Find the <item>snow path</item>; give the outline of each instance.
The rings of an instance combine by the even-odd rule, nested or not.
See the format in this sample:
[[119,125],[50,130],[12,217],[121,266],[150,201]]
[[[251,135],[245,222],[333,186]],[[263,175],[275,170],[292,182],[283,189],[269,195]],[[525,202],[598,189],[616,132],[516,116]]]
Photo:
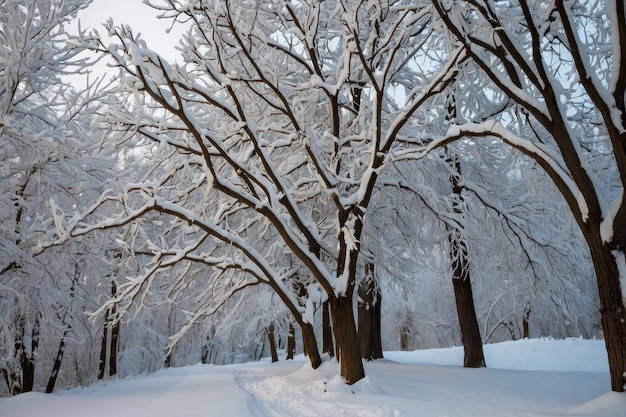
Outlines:
[[259,412],[256,416],[261,417],[282,417],[299,416],[306,417],[331,416],[354,417],[398,417],[403,415],[401,411],[393,407],[380,404],[382,392],[369,383],[369,377],[352,387],[348,387],[336,376],[337,370],[337,364],[333,362],[326,362],[316,371],[312,370],[309,365],[300,363],[301,370],[290,366],[292,373],[281,375],[268,375],[268,367],[253,373],[248,372],[239,374],[237,379],[240,387],[254,396]]
[[[435,366],[413,365],[391,361],[387,359],[366,364],[367,378],[351,387],[345,386],[336,375],[337,363],[326,362],[317,372],[310,370],[308,366],[289,374],[280,375],[270,368],[262,368],[252,372],[240,372],[237,378],[239,386],[251,394],[259,410],[254,416],[280,417],[289,416],[317,417],[330,416],[360,417],[495,416],[551,416],[594,415],[575,411],[576,407],[581,407],[609,390],[606,373],[586,372],[519,371],[495,369],[464,369],[459,366]],[[622,402],[626,406],[626,397],[622,396]]]
[[125,379],[62,392],[51,395],[40,393],[29,393],[6,399],[0,399],[0,416],[45,417],[69,417],[73,416],[104,417],[144,416],[157,417],[206,417],[209,409],[211,416],[249,416],[248,405],[251,398],[245,391],[233,389],[235,376],[231,370],[219,371],[219,367],[203,367],[197,366],[161,371],[147,377]]

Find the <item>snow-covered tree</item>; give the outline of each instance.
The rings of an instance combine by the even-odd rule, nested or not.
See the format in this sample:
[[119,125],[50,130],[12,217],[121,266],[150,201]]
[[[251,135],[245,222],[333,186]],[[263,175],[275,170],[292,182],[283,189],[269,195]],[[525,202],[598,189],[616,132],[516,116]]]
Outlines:
[[[438,44],[429,27],[432,18],[410,0],[391,4],[374,2],[204,1],[189,2],[151,2],[164,16],[191,24],[191,31],[181,42],[182,64],[168,64],[128,27],[109,25],[109,33],[118,43],[92,38],[91,47],[110,55],[121,69],[120,107],[110,106],[109,119],[120,131],[119,141],[136,149],[151,166],[142,180],[123,184],[121,192],[106,192],[90,209],[67,221],[60,229],[62,239],[85,234],[101,228],[126,227],[137,231],[129,251],[150,251],[154,256],[139,275],[117,286],[122,313],[148,293],[163,272],[180,263],[205,264],[207,283],[188,325],[215,311],[227,298],[246,287],[260,283],[269,285],[294,315],[304,334],[310,334],[315,310],[324,300],[329,300],[342,377],[351,384],[364,376],[357,339],[353,308],[363,227],[378,177],[391,150],[410,144],[415,112],[456,75],[451,69],[464,55],[460,52],[444,55],[432,54],[429,47]],[[148,236],[146,225],[161,225],[160,232]],[[114,216],[102,212],[103,208],[117,210]],[[315,367],[320,362],[317,355],[311,357]]]
[[588,2],[560,0],[552,2],[528,0],[503,1],[475,0],[463,2],[432,0],[437,14],[449,30],[459,50],[466,51],[472,59],[466,63],[480,69],[486,77],[479,93],[471,80],[457,86],[457,97],[467,97],[464,103],[457,106],[460,117],[443,138],[429,143],[432,149],[465,137],[497,137],[536,161],[552,180],[567,203],[588,245],[598,285],[601,319],[609,360],[612,390],[623,391],[626,380],[626,317],[623,282],[626,265],[624,251],[626,247],[626,203],[623,198],[626,181],[626,9],[623,0]]
[[87,251],[79,241],[43,250],[44,243],[54,238],[55,220],[61,220],[50,213],[50,202],[63,211],[81,208],[81,198],[92,198],[100,193],[110,164],[106,159],[98,160],[86,129],[88,121],[77,115],[78,109],[90,109],[94,90],[76,91],[61,78],[85,69],[87,63],[80,55],[81,49],[70,45],[64,27],[89,1],[31,0],[11,0],[0,3],[0,165],[0,356],[0,371],[9,394],[16,394],[42,386],[51,391],[57,382],[66,350],[72,340],[89,339],[91,326],[87,325],[83,311],[91,300],[85,281],[88,270],[96,271],[99,266],[98,253]]

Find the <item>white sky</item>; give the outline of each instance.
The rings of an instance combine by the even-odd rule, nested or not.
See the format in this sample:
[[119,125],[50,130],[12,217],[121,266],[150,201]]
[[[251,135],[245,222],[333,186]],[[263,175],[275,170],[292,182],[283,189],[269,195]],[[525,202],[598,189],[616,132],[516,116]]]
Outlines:
[[[106,22],[108,18],[112,18],[115,24],[128,24],[136,35],[139,32],[150,48],[157,52],[168,60],[173,62],[178,55],[175,47],[178,43],[183,31],[181,26],[177,25],[170,33],[166,33],[171,24],[171,20],[157,19],[159,12],[145,4],[140,0],[94,0],[89,7],[78,14],[78,19],[83,29],[96,29],[105,40],[107,33],[102,25]],[[99,75],[105,70],[104,64],[95,69],[95,73]],[[69,28],[70,33],[76,33],[76,28]]]
[[88,8],[79,13],[78,17],[84,27],[91,27],[97,29],[103,35],[103,29],[102,25],[108,18],[112,18],[116,24],[124,23],[132,27],[135,33],[141,32],[144,38],[153,49],[172,49],[178,42],[178,37],[181,33],[165,33],[169,26],[170,20],[157,19],[158,11],[144,4],[142,0],[94,0]]

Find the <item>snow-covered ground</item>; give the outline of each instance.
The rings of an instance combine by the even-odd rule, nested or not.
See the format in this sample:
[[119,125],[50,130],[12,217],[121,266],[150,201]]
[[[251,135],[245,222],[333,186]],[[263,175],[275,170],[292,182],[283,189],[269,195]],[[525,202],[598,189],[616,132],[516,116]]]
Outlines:
[[202,365],[164,370],[148,376],[119,380],[53,394],[31,393],[0,399],[0,416],[41,417],[113,417],[136,416],[163,417],[214,416],[326,416],[358,417],[443,416],[457,417],[472,416],[545,416],[624,417],[626,413],[626,393],[619,394],[610,392],[607,362],[603,341],[574,339],[560,340],[540,340],[532,339],[484,346],[488,369],[462,369],[462,348],[456,348],[407,352],[387,352],[384,360],[366,363],[367,378],[352,386],[347,386],[336,376],[338,365],[333,361],[326,361],[319,370],[312,370],[301,356],[294,361],[282,361],[272,364],[267,361],[232,366],[210,366]]

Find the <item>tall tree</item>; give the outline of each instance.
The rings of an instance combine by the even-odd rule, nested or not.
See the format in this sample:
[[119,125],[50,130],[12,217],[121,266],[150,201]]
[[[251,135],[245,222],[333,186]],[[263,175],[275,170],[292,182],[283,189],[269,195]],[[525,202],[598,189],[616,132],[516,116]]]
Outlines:
[[[552,2],[525,0],[502,2],[486,0],[464,2],[432,0],[436,13],[455,39],[457,45],[468,53],[474,63],[486,76],[495,101],[504,98],[491,106],[467,111],[480,116],[466,119],[474,122],[451,126],[446,136],[430,144],[431,149],[464,137],[497,137],[535,160],[550,177],[567,203],[588,245],[595,271],[600,301],[601,320],[609,359],[612,390],[623,391],[626,380],[626,312],[624,304],[624,290],[621,286],[626,263],[626,202],[623,197],[626,181],[626,8],[622,0],[591,2],[559,0]],[[460,87],[457,96],[471,95]],[[497,107],[511,110],[493,112]]]
[[[480,368],[486,366],[483,352],[482,339],[475,310],[470,271],[468,246],[460,226],[455,227],[446,222],[450,250],[450,256],[452,267],[452,280],[456,306],[462,341],[464,348],[464,367]],[[451,164],[452,200],[452,206],[455,215],[462,216],[463,209],[462,182],[462,177],[460,163],[458,159],[448,153],[447,162]]]
[[[68,43],[64,27],[89,1],[31,0],[12,0],[0,3],[0,162],[0,300],[0,368],[10,393],[14,394],[36,388],[38,384],[36,376],[46,359],[58,352],[59,343],[71,322],[81,320],[69,312],[75,271],[72,263],[59,261],[64,257],[85,260],[78,245],[72,244],[41,253],[42,243],[53,238],[54,216],[50,215],[49,202],[54,201],[65,210],[81,206],[80,198],[100,193],[106,170],[98,172],[96,168],[111,167],[91,157],[96,150],[91,145],[85,131],[85,119],[76,115],[79,108],[90,109],[93,90],[78,92],[61,77],[86,69],[87,63],[79,56],[81,49]],[[59,309],[68,311],[67,315],[56,313]]]
[[[158,222],[168,227],[159,240],[142,241],[155,257],[143,275],[119,286],[120,299],[130,303],[151,285],[154,274],[179,262],[202,261],[212,267],[214,282],[228,295],[252,283],[266,283],[292,311],[304,334],[310,334],[314,310],[325,300],[329,301],[341,375],[350,384],[364,377],[353,309],[361,235],[376,181],[390,151],[406,145],[407,129],[418,109],[455,77],[451,65],[463,58],[461,53],[450,55],[445,62],[428,55],[430,17],[409,0],[387,5],[363,1],[345,2],[316,2],[200,1],[182,8],[175,2],[152,4],[167,16],[189,22],[194,28],[181,43],[185,65],[169,65],[125,27],[108,27],[117,44],[92,39],[91,47],[109,54],[123,70],[121,96],[127,108],[113,107],[109,117],[116,125],[129,127],[123,134],[124,143],[139,146],[153,165],[143,181],[125,185],[122,193],[105,194],[93,207],[62,226],[61,234],[69,238],[98,229]],[[298,276],[309,279],[303,308],[290,283]],[[350,98],[355,84],[363,87],[358,112]],[[99,211],[103,205],[117,206],[119,215],[105,219]],[[284,253],[292,253],[303,273],[285,266]],[[407,95],[402,105],[393,93],[406,87]],[[216,306],[198,308],[196,318],[203,317]],[[427,71],[418,70],[425,59],[431,62]],[[237,274],[221,274],[225,270],[237,270]]]

